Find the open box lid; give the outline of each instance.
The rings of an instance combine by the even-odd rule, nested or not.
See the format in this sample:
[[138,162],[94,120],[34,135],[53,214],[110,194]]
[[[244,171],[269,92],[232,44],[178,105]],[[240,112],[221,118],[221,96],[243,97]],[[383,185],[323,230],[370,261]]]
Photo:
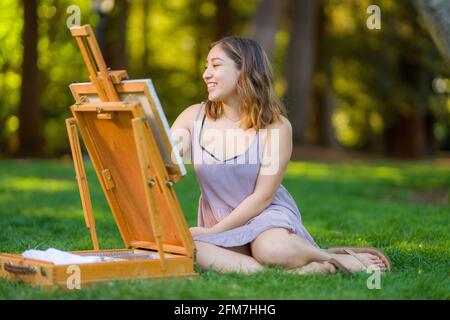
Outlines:
[[[128,76],[125,70],[111,71],[107,68],[92,29],[89,25],[71,27],[70,30],[77,42],[88,70],[91,82],[69,85],[76,102],[70,107],[73,114],[121,235],[127,247],[151,249],[193,256],[194,244],[173,187],[187,173],[171,136],[169,127],[155,90],[150,80],[125,80]],[[80,189],[80,193],[88,193],[84,186]]]

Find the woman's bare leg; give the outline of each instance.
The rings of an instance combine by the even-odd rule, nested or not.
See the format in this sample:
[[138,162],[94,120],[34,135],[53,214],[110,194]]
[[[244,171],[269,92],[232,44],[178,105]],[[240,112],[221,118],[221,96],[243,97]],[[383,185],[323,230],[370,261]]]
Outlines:
[[296,235],[283,228],[272,228],[262,233],[253,241],[251,245],[253,256],[258,262],[264,264],[285,266],[289,268],[296,268],[304,266],[311,262],[320,262],[328,260],[333,257],[324,250],[313,246],[304,239]]
[[[263,270],[263,266],[252,257],[251,247],[250,244],[238,247],[225,248],[206,243],[196,241],[197,255],[197,264],[203,269],[212,269],[219,272],[238,272],[251,273]],[[299,267],[288,270],[289,273],[301,275],[314,274],[331,274],[336,272],[335,267],[327,262],[317,263],[319,262],[312,262],[302,267]]]
[[196,263],[203,269],[211,269],[220,272],[236,272],[251,273],[261,271],[264,267],[252,257],[246,254],[244,248],[234,248],[230,250],[228,249],[204,242],[195,241],[197,251],[196,254]]
[[[352,256],[345,254],[331,254],[324,250],[311,245],[307,240],[283,228],[272,228],[262,233],[252,242],[251,247],[253,256],[259,263],[263,264],[278,265],[285,266],[289,268],[296,268],[304,266],[312,262],[323,262],[333,258],[337,260],[352,271],[364,270],[360,262]],[[358,256],[373,264],[383,267],[382,261],[375,255],[363,253]]]

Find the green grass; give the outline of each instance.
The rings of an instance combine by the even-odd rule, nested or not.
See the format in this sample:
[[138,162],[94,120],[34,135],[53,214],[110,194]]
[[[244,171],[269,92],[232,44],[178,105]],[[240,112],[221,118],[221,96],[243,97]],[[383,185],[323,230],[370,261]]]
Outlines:
[[[448,198],[450,187],[450,168],[431,164],[368,163],[354,164],[331,164],[291,161],[283,183],[297,202],[305,225],[321,247],[341,245],[369,245],[383,248],[391,258],[394,266],[393,272],[382,276],[380,290],[369,290],[366,285],[368,274],[361,274],[349,279],[340,274],[329,276],[296,276],[274,268],[253,275],[223,274],[210,271],[200,272],[196,279],[147,280],[105,283],[81,290],[67,291],[53,290],[47,291],[22,284],[0,280],[0,299],[450,299],[449,250],[450,202]],[[0,161],[0,252],[20,253],[27,249],[45,249],[52,247],[64,250],[92,249],[89,233],[85,228],[79,195],[71,162],[51,161]],[[92,168],[87,167],[100,245],[102,249],[124,247]],[[199,190],[192,168],[188,166],[188,177],[176,185],[177,194],[189,225],[195,225]],[[414,201],[422,194],[431,195],[426,203]],[[432,197],[433,193],[444,194],[443,198]]]

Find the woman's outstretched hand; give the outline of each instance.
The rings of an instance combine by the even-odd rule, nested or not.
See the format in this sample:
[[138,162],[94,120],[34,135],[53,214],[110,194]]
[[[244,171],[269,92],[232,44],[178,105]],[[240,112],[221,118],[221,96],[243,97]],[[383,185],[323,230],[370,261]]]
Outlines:
[[192,236],[193,237],[203,234],[212,233],[211,229],[210,228],[198,227],[193,227],[189,228],[189,229]]

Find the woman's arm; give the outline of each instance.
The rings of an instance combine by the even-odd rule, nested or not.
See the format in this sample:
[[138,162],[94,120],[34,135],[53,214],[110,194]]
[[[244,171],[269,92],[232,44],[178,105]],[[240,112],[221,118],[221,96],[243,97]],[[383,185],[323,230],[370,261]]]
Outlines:
[[172,125],[170,129],[173,138],[181,157],[183,157],[189,150],[191,146],[191,134],[193,125],[197,114],[201,104],[196,104],[186,108],[177,118]]
[[282,121],[273,124],[267,128],[263,155],[261,161],[261,168],[257,180],[254,192],[243,201],[228,215],[222,220],[211,228],[208,232],[215,233],[219,233],[241,226],[260,213],[270,205],[282,181],[292,153],[292,128],[288,119],[282,116]]

